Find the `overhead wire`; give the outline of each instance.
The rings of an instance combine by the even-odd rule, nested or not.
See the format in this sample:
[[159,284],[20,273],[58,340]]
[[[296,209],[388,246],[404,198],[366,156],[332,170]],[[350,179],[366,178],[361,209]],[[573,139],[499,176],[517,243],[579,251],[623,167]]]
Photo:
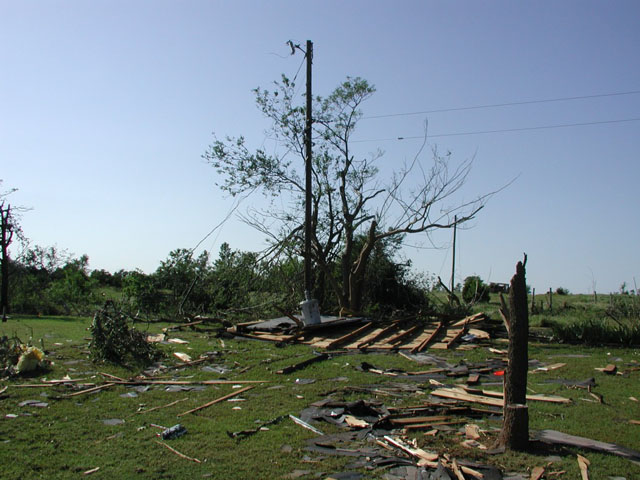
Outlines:
[[[527,127],[476,131],[458,132],[438,134],[430,134],[428,138],[475,135],[527,131],[574,127],[631,122],[640,121],[640,116],[635,118],[608,120],[601,121],[583,122],[564,124],[546,125]],[[373,142],[384,141],[396,141],[418,139],[424,139],[424,135],[418,136],[400,136],[392,138],[384,138],[357,140],[352,140],[353,143]]]
[[548,103],[564,101],[571,101],[589,99],[629,95],[640,94],[640,90],[631,90],[633,91],[616,92],[600,94],[578,96],[566,97],[560,97],[548,99],[543,99],[500,103],[469,106],[445,108],[412,112],[392,113],[388,114],[374,115],[362,117],[361,120],[370,119],[386,118],[393,117],[418,115],[434,113],[440,113],[480,109],[505,107],[510,106],[515,106],[533,104]]

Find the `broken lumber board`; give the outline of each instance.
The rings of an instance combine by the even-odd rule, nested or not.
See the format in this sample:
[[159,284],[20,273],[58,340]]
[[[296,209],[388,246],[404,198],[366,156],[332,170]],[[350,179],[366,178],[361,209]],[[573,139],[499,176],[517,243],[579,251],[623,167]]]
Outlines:
[[330,342],[325,348],[328,349],[334,348],[339,345],[347,342],[353,339],[362,335],[366,331],[371,328],[373,322],[367,322],[362,326],[351,332],[345,335]]
[[404,425],[424,423],[434,421],[445,421],[451,418],[447,416],[423,416],[421,417],[410,417],[392,418],[388,418],[389,422],[395,425]]
[[200,406],[177,415],[179,417],[207,408],[215,404],[226,400],[234,397],[255,387],[251,385],[246,387],[245,387],[222,397],[216,399],[205,404]]
[[538,432],[535,436],[537,440],[547,443],[582,448],[602,452],[613,454],[630,460],[636,463],[640,463],[640,452],[616,444],[603,442],[583,437],[576,436],[553,430],[543,430]]
[[504,407],[504,400],[496,398],[485,396],[470,394],[461,389],[442,388],[431,391],[431,395],[439,397],[470,402],[499,407]]
[[426,332],[426,338],[422,339],[419,344],[411,349],[411,353],[418,353],[425,349],[440,333],[444,328],[444,324],[441,320],[438,324],[433,332]]
[[289,366],[277,371],[276,374],[288,374],[297,370],[302,369],[314,363],[322,361],[328,359],[329,355],[325,353],[317,355],[306,360],[298,363],[294,365]]
[[404,429],[408,431],[413,430],[417,430],[436,427],[439,426],[456,425],[464,423],[468,420],[464,419],[458,419],[456,420],[427,422],[419,424],[409,424],[404,426]]
[[[536,401],[540,401],[552,403],[557,403],[566,404],[571,403],[571,400],[564,397],[554,395],[534,394],[527,394],[526,397],[527,400]],[[483,390],[473,389],[467,386],[461,385],[460,389],[473,394],[480,394],[486,396],[498,398],[504,398],[504,393],[499,391]]]

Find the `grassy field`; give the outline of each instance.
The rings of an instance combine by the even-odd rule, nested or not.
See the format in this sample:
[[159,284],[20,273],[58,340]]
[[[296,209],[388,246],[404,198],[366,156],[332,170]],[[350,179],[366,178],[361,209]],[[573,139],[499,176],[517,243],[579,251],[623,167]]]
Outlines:
[[[20,388],[27,383],[37,384],[67,376],[88,383],[104,383],[111,375],[129,379],[139,371],[90,362],[88,350],[90,318],[28,318],[24,316],[0,325],[0,335],[15,336],[39,346],[42,340],[48,359],[55,362],[49,371],[30,376],[2,380],[0,388],[9,387],[0,396],[0,459],[3,479],[76,478],[96,468],[90,478],[207,479],[284,478],[296,471],[302,478],[324,478],[343,470],[354,458],[318,455],[305,450],[307,440],[318,436],[292,422],[286,415],[299,415],[302,410],[333,391],[336,399],[380,400],[388,407],[417,404],[426,400],[432,385],[417,383],[415,391],[398,397],[346,391],[344,387],[393,384],[394,377],[357,370],[363,361],[382,369],[419,370],[425,368],[395,353],[368,353],[337,355],[286,376],[274,372],[313,356],[307,346],[293,345],[284,347],[251,340],[215,338],[214,330],[174,332],[172,336],[190,342],[185,344],[160,345],[167,355],[162,363],[169,368],[180,363],[171,353],[185,352],[195,359],[208,352],[210,361],[188,367],[167,369],[155,378],[190,381],[220,379],[231,380],[234,384],[210,385],[194,389],[156,385],[143,392],[121,384],[91,393],[68,397],[73,390],[66,386]],[[552,429],[640,450],[640,426],[629,422],[640,419],[640,390],[640,355],[636,348],[567,346],[554,343],[531,343],[529,357],[545,364],[566,363],[561,369],[528,375],[528,386],[531,393],[560,395],[573,400],[568,406],[538,402],[529,403],[531,430]],[[411,434],[424,449],[495,465],[504,471],[527,473],[535,466],[547,466],[547,472],[566,472],[544,478],[580,479],[576,453],[586,456],[592,463],[589,470],[591,479],[606,479],[610,476],[640,479],[640,467],[620,457],[568,448],[551,447],[526,453],[488,455],[481,450],[462,448],[457,430],[429,437],[420,432]],[[496,356],[488,347],[507,348],[504,342],[496,342],[473,350],[431,352],[453,364],[479,362]],[[566,320],[590,298],[568,297],[573,307],[554,301],[557,312],[533,316],[532,324],[544,330],[549,318]],[[223,401],[197,412],[178,417],[179,414],[233,392],[235,387],[250,379],[264,381],[237,396],[244,401]],[[185,426],[188,434],[164,443],[198,462],[181,457],[157,442],[160,429],[151,425],[170,426],[179,423]],[[592,377],[596,379],[595,393],[602,395],[604,402],[599,404],[587,391],[549,382],[556,379],[583,380]],[[501,422],[494,420],[473,420],[484,430],[480,442],[491,446]],[[242,439],[231,438],[227,433],[251,429],[285,415],[267,429]],[[594,369],[614,363],[624,375],[608,375]],[[158,333],[168,324],[155,323],[136,325],[149,333]],[[358,471],[366,478],[383,478],[385,468]],[[324,423],[314,425],[325,433],[341,432],[340,427]],[[21,403],[28,400],[40,401],[40,407]]]

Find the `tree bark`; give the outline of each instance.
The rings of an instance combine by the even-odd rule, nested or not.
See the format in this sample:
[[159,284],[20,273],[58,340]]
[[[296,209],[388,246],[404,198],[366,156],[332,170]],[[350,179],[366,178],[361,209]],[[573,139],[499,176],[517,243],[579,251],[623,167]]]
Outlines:
[[529,442],[528,411],[526,404],[526,397],[528,362],[528,336],[529,328],[525,265],[527,258],[525,253],[524,262],[517,262],[516,273],[511,280],[508,301],[509,336],[508,365],[505,374],[504,399],[505,398],[503,427],[498,440],[498,446],[514,450],[526,450]]

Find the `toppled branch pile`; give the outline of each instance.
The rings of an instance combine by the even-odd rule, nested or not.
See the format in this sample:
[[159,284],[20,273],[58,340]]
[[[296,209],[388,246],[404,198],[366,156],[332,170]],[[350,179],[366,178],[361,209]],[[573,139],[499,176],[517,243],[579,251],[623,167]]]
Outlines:
[[95,313],[90,329],[92,339],[89,345],[92,358],[96,361],[104,361],[123,365],[129,363],[147,365],[155,361],[162,356],[162,352],[154,345],[147,342],[145,335],[134,328],[129,326],[127,322],[127,315],[117,309],[113,301],[108,301],[102,309]]

